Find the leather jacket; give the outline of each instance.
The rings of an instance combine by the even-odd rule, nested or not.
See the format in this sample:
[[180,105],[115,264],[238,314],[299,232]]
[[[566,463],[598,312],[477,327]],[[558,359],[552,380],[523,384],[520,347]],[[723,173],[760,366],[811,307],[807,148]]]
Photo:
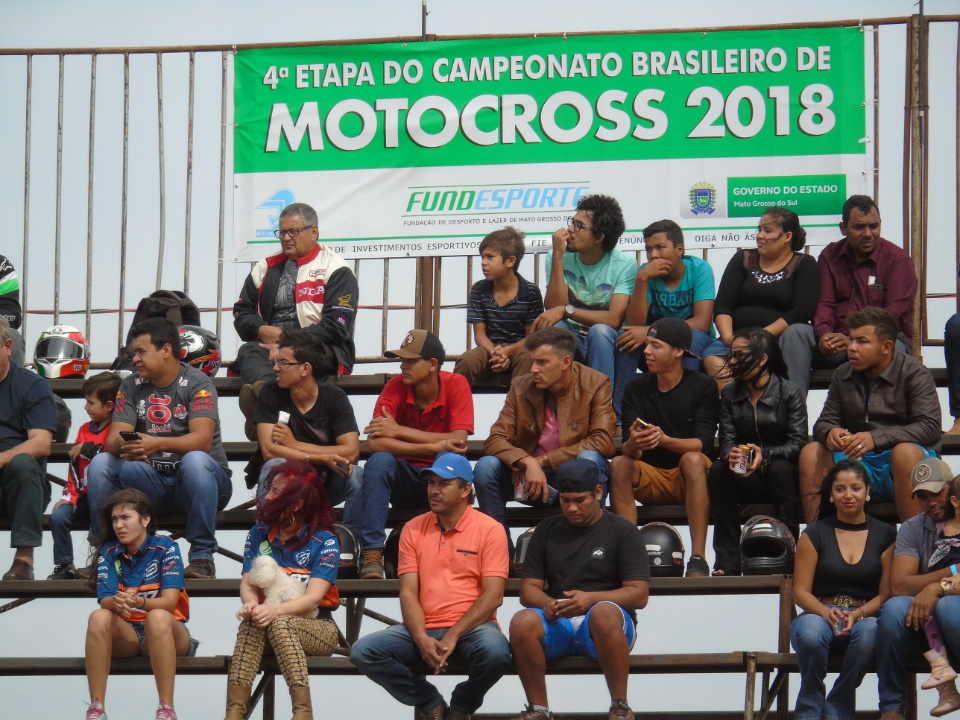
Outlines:
[[773,374],[755,409],[751,403],[746,383],[733,381],[722,390],[720,403],[719,428],[720,460],[726,462],[730,451],[735,445],[753,443],[761,447],[764,467],[773,459],[782,459],[797,463],[802,448],[808,441],[808,421],[806,403],[801,391],[797,386]]
[[[574,361],[569,371],[571,376],[569,385],[555,398],[560,447],[548,454],[550,465],[555,471],[562,462],[577,457],[583,450],[593,450],[608,458],[612,457],[615,451],[613,436],[616,420],[612,404],[611,380],[603,374]],[[503,408],[484,445],[485,454],[495,456],[512,467],[521,459],[530,455],[535,451],[544,427],[547,390],[537,390],[531,374],[525,374],[513,380]]]

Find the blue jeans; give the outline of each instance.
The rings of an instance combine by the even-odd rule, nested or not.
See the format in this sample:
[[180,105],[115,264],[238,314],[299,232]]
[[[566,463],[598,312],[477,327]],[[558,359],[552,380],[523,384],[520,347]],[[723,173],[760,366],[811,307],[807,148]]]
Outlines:
[[[836,636],[829,624],[818,615],[804,613],[791,622],[791,643],[797,655],[801,678],[795,709],[795,720],[854,720],[856,710],[856,691],[875,658],[877,635],[877,618],[869,617],[854,624],[848,636]],[[829,653],[844,651],[842,666],[838,677],[830,693],[825,697],[825,679]]]
[[944,350],[946,368],[947,372],[949,405],[950,413],[954,418],[960,418],[960,313],[952,316],[947,322],[945,327]]
[[425,512],[429,507],[427,492],[427,481],[420,479],[419,472],[423,469],[386,452],[375,452],[367,461],[363,469],[362,494],[362,510],[350,507],[356,503],[349,500],[344,512],[352,517],[360,516],[360,545],[364,550],[382,548],[386,540],[385,530],[389,505],[400,508],[422,508]]
[[609,326],[601,324],[594,325],[589,328],[586,337],[577,334],[566,321],[559,321],[557,326],[573,331],[577,338],[578,346],[584,357],[584,363],[589,367],[602,373],[611,379],[612,387],[612,401],[618,425],[620,421],[622,399],[625,387],[628,381],[637,375],[640,357],[640,351],[624,352],[617,349],[615,343],[620,333]]
[[[928,647],[923,629],[914,630],[905,625],[905,617],[914,597],[898,596],[889,599],[881,608],[878,625],[878,654],[877,658],[879,699],[880,712],[892,711],[904,713],[906,706],[905,683],[906,673],[905,666],[910,652],[924,652]],[[960,596],[949,596],[937,601],[934,612],[940,633],[950,655],[956,658],[960,652]]]
[[[353,471],[349,477],[344,477],[338,473],[330,471],[324,485],[330,505],[335,506],[345,502],[342,523],[358,539],[360,535],[362,504],[362,489],[363,469],[357,465],[353,465]],[[285,460],[282,458],[274,458],[264,463],[259,476],[257,494],[259,498],[264,492],[264,484],[267,476],[272,468]]]
[[[364,636],[352,646],[350,658],[356,667],[390,693],[395,699],[424,713],[436,706],[443,699],[439,691],[416,670],[410,668],[422,662],[420,651],[406,627],[402,625],[395,625],[387,629]],[[487,692],[503,675],[511,660],[509,643],[495,622],[489,621],[478,626],[459,638],[451,656],[453,660],[464,663],[468,666],[468,678],[454,688],[450,702],[451,708],[470,714],[479,709]],[[448,628],[426,629],[428,636],[441,640]]]
[[68,503],[54,509],[50,516],[50,527],[53,540],[53,557],[55,565],[72,563],[74,559],[71,530],[89,527],[90,519],[90,508],[87,496],[78,497],[76,507]]
[[[505,519],[505,506],[507,501],[515,498],[512,468],[495,456],[485,456],[476,463],[474,470],[474,488],[480,510],[504,525],[508,538],[510,554],[513,555],[513,543],[509,526]],[[578,454],[578,459],[584,459],[596,463],[600,469],[603,492],[602,503],[606,501],[609,472],[608,464],[600,453],[589,449]],[[544,471],[551,488],[555,488],[555,472],[547,467]],[[527,505],[544,506],[543,502],[540,499],[525,501]],[[547,504],[551,505],[556,503],[556,493],[551,493],[551,497]]]
[[231,474],[204,451],[190,451],[182,457],[175,475],[162,475],[146,462],[125,460],[106,452],[98,454],[88,466],[88,495],[91,513],[90,532],[92,538],[99,536],[100,513],[114,492],[126,487],[137,488],[148,496],[157,514],[180,512],[186,513],[185,537],[191,544],[188,561],[211,560],[218,547],[215,535],[217,512],[225,507],[232,494]]

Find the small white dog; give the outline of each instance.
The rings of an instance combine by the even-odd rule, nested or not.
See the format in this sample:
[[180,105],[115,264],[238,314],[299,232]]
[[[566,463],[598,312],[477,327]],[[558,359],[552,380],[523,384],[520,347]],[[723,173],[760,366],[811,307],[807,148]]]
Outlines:
[[[305,585],[283,571],[272,557],[265,555],[261,555],[254,558],[249,575],[251,583],[263,591],[265,598],[264,604],[278,604],[301,597],[305,591]],[[311,612],[302,616],[312,619],[318,617],[318,611],[315,607]]]

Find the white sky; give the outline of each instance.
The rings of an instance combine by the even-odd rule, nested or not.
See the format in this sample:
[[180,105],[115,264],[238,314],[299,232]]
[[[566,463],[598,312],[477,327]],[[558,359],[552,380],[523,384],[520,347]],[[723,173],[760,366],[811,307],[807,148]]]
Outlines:
[[[3,0],[0,10],[0,48],[172,46],[419,36],[421,25],[419,0],[354,0],[343,2],[291,0],[274,6],[249,0],[85,0]],[[908,0],[809,0],[799,3],[746,0],[695,3],[595,0],[589,3],[566,0],[488,0],[484,2],[430,0],[427,32],[440,35],[635,30],[658,28],[707,27],[909,16],[918,6]],[[711,652],[750,649],[775,650],[776,604],[774,598],[654,599],[641,614],[637,652]],[[0,635],[4,655],[82,655],[85,620],[93,605],[91,600],[42,600],[0,616]],[[631,677],[630,702],[635,709],[707,709],[742,707],[743,676],[651,677]],[[4,718],[80,717],[87,694],[85,678],[0,678]],[[333,712],[364,716],[408,717],[409,713],[368,681],[312,679],[315,706]],[[203,641],[200,654],[230,654],[233,644],[235,601],[199,598],[192,602],[191,632]],[[178,679],[176,703],[181,720],[216,717],[222,713],[226,677]],[[112,718],[152,718],[155,694],[151,678],[117,677],[111,680],[106,704]],[[550,680],[553,708],[568,711],[604,711],[608,703],[603,681],[593,678],[567,682]],[[489,696],[484,711],[517,712],[524,702],[518,680],[506,677]],[[930,0],[924,4],[926,14],[960,14],[960,0]],[[875,678],[869,675],[859,695],[861,709],[875,708]],[[51,543],[48,536],[37,554],[38,575],[45,576],[51,567]],[[361,399],[355,406],[361,427],[372,412],[371,399]],[[225,547],[241,552],[243,534],[233,533],[220,538]],[[225,420],[225,438],[236,439],[240,426],[235,416]],[[498,408],[478,412],[478,433],[490,423]],[[0,251],[16,257],[20,240],[7,237]],[[246,498],[237,466],[233,505]],[[218,569],[224,578],[238,575],[230,561],[220,560]],[[371,604],[394,617],[400,613],[395,602]],[[499,616],[505,626],[517,604],[508,600]],[[920,692],[921,715],[934,704],[930,692]],[[10,550],[0,547],[0,570],[10,565]],[[277,696],[281,715],[287,708],[282,682]],[[934,58],[932,64],[955,65],[955,56]],[[74,434],[83,415],[79,405],[74,403]],[[22,186],[2,187],[22,201]],[[224,413],[236,415],[232,400],[226,400]],[[887,135],[896,153],[901,139]],[[75,534],[75,548],[81,556],[80,534]],[[442,688],[448,695],[452,681],[442,680]]]

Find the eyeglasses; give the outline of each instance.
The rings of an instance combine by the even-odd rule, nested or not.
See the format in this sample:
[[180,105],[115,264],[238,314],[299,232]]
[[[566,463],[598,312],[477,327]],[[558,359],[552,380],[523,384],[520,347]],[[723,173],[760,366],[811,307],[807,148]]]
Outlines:
[[587,226],[581,221],[573,217],[567,217],[566,220],[568,227],[573,227],[577,232],[581,231],[585,229],[592,230],[592,226]]
[[305,363],[293,362],[283,359],[279,359],[274,362],[274,365],[282,368],[286,368],[301,365]]
[[296,239],[302,231],[318,226],[312,225],[310,226],[305,226],[300,228],[280,229],[273,231],[273,233],[278,239],[282,239],[286,236],[292,239]]

